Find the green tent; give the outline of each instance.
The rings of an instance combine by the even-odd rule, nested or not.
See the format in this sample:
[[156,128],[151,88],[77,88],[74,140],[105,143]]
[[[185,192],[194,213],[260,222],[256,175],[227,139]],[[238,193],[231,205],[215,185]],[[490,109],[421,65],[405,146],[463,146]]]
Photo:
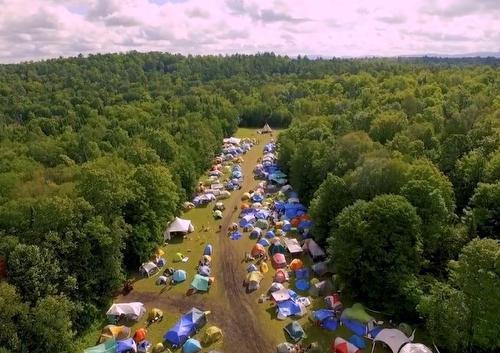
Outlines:
[[306,337],[306,335],[301,325],[298,321],[292,321],[291,323],[287,325],[284,329],[284,331],[288,334],[292,341],[297,342]]
[[255,228],[256,227],[263,229],[267,229],[269,226],[269,222],[267,220],[263,219],[258,219],[255,224]]
[[191,283],[191,288],[193,288],[199,291],[208,291],[209,285],[209,278],[198,274],[196,274],[192,282]]
[[367,323],[375,319],[367,313],[366,312],[362,304],[358,303],[356,303],[350,308],[345,309],[342,315],[342,316],[352,320],[356,320],[363,323]]
[[116,351],[116,341],[113,339],[109,339],[103,343],[93,347],[88,348],[84,350],[84,353],[115,353]]

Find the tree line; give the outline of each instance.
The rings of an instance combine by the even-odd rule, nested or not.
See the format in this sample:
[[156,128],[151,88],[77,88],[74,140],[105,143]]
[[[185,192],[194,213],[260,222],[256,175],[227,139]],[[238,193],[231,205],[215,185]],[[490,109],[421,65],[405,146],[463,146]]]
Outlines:
[[[178,214],[181,201],[191,196],[197,180],[219,150],[222,137],[232,134],[238,125],[260,127],[267,121],[272,127],[291,127],[280,138],[280,162],[290,175],[291,182],[310,206],[315,220],[314,234],[321,243],[331,244],[332,259],[353,295],[392,308],[402,307],[410,315],[424,315],[430,330],[455,348],[458,338],[444,331],[458,315],[454,310],[465,302],[467,319],[458,322],[468,334],[468,347],[493,348],[491,333],[476,319],[491,318],[498,308],[498,281],[485,281],[480,299],[469,292],[479,283],[472,274],[482,270],[486,279],[499,273],[490,266],[498,257],[498,238],[500,158],[498,154],[498,59],[342,59],[320,60],[282,57],[271,54],[220,56],[189,56],[135,52],[124,54],[94,55],[0,66],[0,260],[5,264],[0,289],[0,352],[69,352],[82,350],[78,344],[100,319],[114,292],[121,287],[127,270],[134,270],[155,251],[167,221]],[[490,303],[488,314],[478,303]],[[438,316],[439,304],[449,311]]]

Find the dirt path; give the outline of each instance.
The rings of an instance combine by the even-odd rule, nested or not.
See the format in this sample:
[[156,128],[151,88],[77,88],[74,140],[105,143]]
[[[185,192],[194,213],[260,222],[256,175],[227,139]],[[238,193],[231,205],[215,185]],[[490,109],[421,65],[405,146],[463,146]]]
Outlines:
[[[224,346],[226,352],[252,353],[259,352],[274,352],[275,348],[266,334],[263,327],[259,323],[255,315],[253,306],[243,287],[243,283],[246,273],[241,265],[242,255],[233,249],[232,241],[226,235],[230,224],[234,221],[239,209],[240,201],[243,194],[257,185],[257,181],[254,180],[251,171],[256,164],[258,157],[263,154],[260,153],[252,158],[245,158],[242,167],[245,173],[242,188],[236,192],[233,192],[232,202],[226,206],[229,211],[223,219],[221,233],[219,238],[220,256],[219,267],[217,273],[221,273],[219,277],[224,287],[227,309],[224,322],[230,327],[230,331],[226,331]],[[261,150],[265,146],[261,143],[253,148]]]

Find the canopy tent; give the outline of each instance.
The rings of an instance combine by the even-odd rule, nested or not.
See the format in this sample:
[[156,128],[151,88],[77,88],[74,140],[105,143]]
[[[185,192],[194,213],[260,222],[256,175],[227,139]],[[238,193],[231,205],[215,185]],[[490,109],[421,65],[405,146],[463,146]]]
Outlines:
[[198,291],[208,291],[209,287],[209,277],[198,274],[196,274],[193,279],[191,283],[190,287],[195,289]]
[[287,248],[290,253],[291,254],[295,256],[300,254],[304,251],[303,250],[299,243],[297,239],[293,238],[284,237],[283,239]]
[[408,337],[401,331],[397,329],[381,329],[376,335],[373,340],[372,351],[373,352],[375,348],[376,342],[382,342],[390,348],[393,353],[398,353],[403,346],[407,343],[411,342],[413,339],[413,334],[412,337]]
[[200,351],[201,351],[202,348],[200,343],[198,340],[191,338],[187,340],[182,347],[182,352],[185,353],[196,353]]
[[159,271],[159,269],[157,265],[153,262],[149,261],[151,262],[144,263],[140,266],[139,271],[139,272],[141,275],[149,277],[153,275]]
[[84,353],[116,353],[117,344],[115,340],[116,339],[110,339],[100,344],[93,347],[88,348],[84,350]]
[[145,308],[143,303],[137,302],[133,302],[127,303],[114,304],[107,310],[106,316],[110,319],[116,321],[121,315],[125,315],[128,319],[133,320],[137,320],[145,314]]
[[112,339],[117,340],[122,340],[128,338],[130,335],[130,328],[126,326],[107,325],[102,329],[101,334],[99,339],[99,343],[102,343]]
[[320,261],[325,259],[326,258],[326,254],[320,246],[312,239],[306,239],[302,248],[303,250],[308,251],[308,252],[313,260],[314,261]]
[[292,341],[297,342],[306,337],[305,331],[304,331],[302,327],[298,321],[293,321],[286,326],[285,325],[284,331],[288,334]]
[[219,327],[215,326],[211,326],[206,329],[204,333],[201,341],[202,341],[204,345],[208,345],[216,342],[222,339],[223,337],[222,331]]
[[174,272],[172,277],[174,282],[179,283],[185,281],[187,277],[187,274],[185,270],[180,270],[182,269],[178,270],[177,270]]
[[172,346],[178,347],[182,345],[191,335],[202,327],[206,322],[206,313],[196,308],[192,308],[190,311],[183,315],[180,319],[164,336],[165,341],[169,342]]
[[137,346],[135,341],[131,338],[129,338],[129,339],[117,341],[116,349],[116,353],[120,353],[137,352]]
[[173,235],[177,233],[184,234],[186,234],[194,231],[194,227],[191,221],[192,220],[183,219],[176,217],[170,224],[167,228],[164,233],[164,239],[166,240],[170,240],[172,236]]

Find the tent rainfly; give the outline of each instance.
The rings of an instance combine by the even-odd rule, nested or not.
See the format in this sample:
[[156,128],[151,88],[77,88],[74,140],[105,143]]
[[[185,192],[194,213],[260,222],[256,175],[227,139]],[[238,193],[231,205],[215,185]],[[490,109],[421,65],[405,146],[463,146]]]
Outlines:
[[183,219],[176,217],[170,224],[164,233],[164,239],[166,240],[170,240],[172,236],[173,235],[177,233],[186,234],[194,231],[194,227],[191,221],[192,220]]

